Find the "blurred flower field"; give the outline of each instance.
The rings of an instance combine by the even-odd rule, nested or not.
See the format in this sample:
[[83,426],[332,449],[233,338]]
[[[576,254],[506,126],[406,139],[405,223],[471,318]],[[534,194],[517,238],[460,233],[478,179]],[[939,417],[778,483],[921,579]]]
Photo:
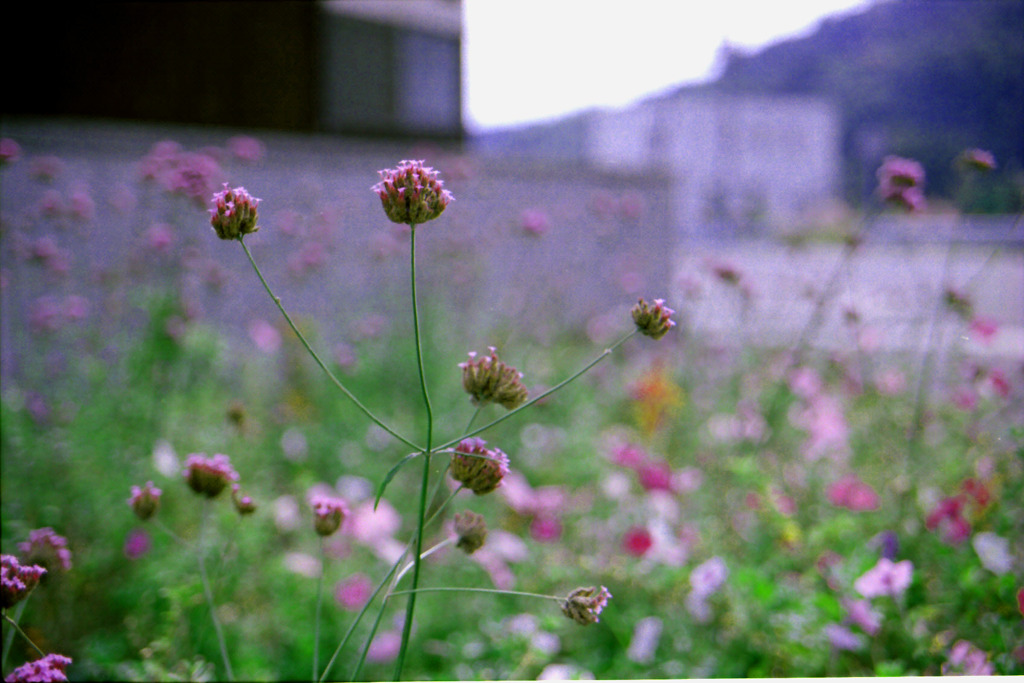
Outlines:
[[[943,348],[896,352],[853,341],[828,351],[808,343],[819,311],[841,306],[823,282],[814,313],[786,344],[755,343],[738,324],[730,345],[705,336],[692,322],[715,313],[686,272],[675,280],[674,327],[627,340],[580,378],[479,435],[508,455],[501,483],[474,494],[447,476],[448,454],[437,452],[430,474],[440,485],[429,502],[420,584],[403,677],[413,679],[616,679],[1024,673],[1024,351],[1013,357],[975,355],[957,339],[982,340],[998,334],[1000,321],[973,313],[972,292],[948,288],[935,301],[934,316],[957,330]],[[4,562],[4,676],[43,653],[60,653],[71,680],[309,680],[345,641],[328,679],[348,680],[367,641],[360,679],[389,679],[401,648],[404,604],[398,597],[347,632],[415,534],[419,486],[415,464],[395,470],[410,448],[357,410],[311,359],[230,242],[218,243],[206,210],[224,180],[265,154],[261,141],[240,135],[217,150],[194,151],[165,140],[134,165],[134,180],[109,191],[134,218],[127,255],[98,269],[87,267],[96,203],[54,156],[24,154],[5,140],[2,174],[30,165],[35,202],[0,234],[5,315],[15,306],[28,315],[9,329],[18,369],[5,374],[0,399],[2,554],[47,569],[32,591],[8,599],[8,577],[18,570]],[[539,334],[510,333],[517,321],[501,317],[469,339],[428,285],[420,293],[425,383],[430,387],[438,444],[498,418],[524,400],[512,374],[507,406],[471,401],[462,372],[493,343],[533,399],[573,375],[635,326],[627,293],[590,321],[548,324]],[[398,433],[417,433],[425,422],[415,347],[407,324],[382,313],[344,320],[342,340],[335,325],[304,314],[297,325],[344,385]],[[260,231],[292,231],[295,251],[258,254],[262,260],[284,258],[297,277],[331,266],[316,237],[330,225],[275,212],[263,202]],[[217,291],[227,281],[266,301],[239,337],[218,322]],[[706,263],[699,277],[748,304],[743,274],[722,261]],[[537,206],[515,215],[527,239],[544,239],[556,209]],[[380,250],[403,257],[408,243],[380,219]],[[420,240],[441,239],[448,213],[424,227]],[[470,555],[463,546],[482,521],[487,539]],[[856,309],[841,312],[854,341],[862,330]],[[574,614],[570,594],[594,586]],[[325,290],[325,311],[346,310]],[[369,196],[376,169],[367,168],[364,191]],[[506,593],[433,591],[461,587]]]

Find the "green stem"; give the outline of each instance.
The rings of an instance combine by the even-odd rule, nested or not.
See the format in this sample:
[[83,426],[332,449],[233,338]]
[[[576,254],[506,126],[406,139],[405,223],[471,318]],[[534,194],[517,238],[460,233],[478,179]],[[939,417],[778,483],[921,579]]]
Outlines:
[[[380,593],[399,567],[404,557],[404,553],[392,566],[389,571],[378,585],[363,607],[355,618],[333,654],[319,680],[323,681],[329,674],[339,654],[349,640],[355,629],[373,602]],[[382,614],[384,605],[381,606],[381,612]],[[356,674],[353,674],[353,679]]]
[[[6,668],[6,662],[12,646],[14,634],[15,630],[9,630],[4,639],[3,646],[2,662],[0,662],[0,671]],[[4,612],[4,617],[16,626],[20,621],[26,605],[27,601],[31,596],[30,593],[17,604],[13,621]]]
[[[423,534],[429,488],[430,465],[432,449],[433,413],[425,378],[420,327],[419,321],[416,276],[415,224],[410,224],[410,276],[413,322],[418,371],[422,395],[426,410],[427,424],[426,447],[423,451],[424,455],[416,533],[412,585],[414,589],[418,587],[421,565]],[[408,600],[402,633],[400,649],[397,657],[394,680],[400,680],[408,645],[417,595],[411,594]]]
[[320,567],[320,571],[318,579],[315,618],[313,658],[312,681],[317,681],[317,676],[319,660],[320,630],[321,618],[323,581],[325,570],[324,536],[320,536],[319,551]]
[[[456,539],[449,537],[428,549],[421,554],[420,559],[424,559],[436,552],[454,543]],[[395,579],[394,583],[397,584],[414,565],[414,562],[409,562],[399,573]]]
[[391,591],[390,596],[405,594],[410,594],[432,592],[469,592],[478,593],[501,594],[517,596],[540,598],[561,602],[565,599],[561,597],[527,592],[468,587],[426,587],[422,588],[396,591]]
[[209,499],[204,497],[202,505],[202,518],[197,553],[201,579],[206,600],[209,607],[217,638],[222,659],[226,672],[229,681],[233,681],[234,677],[227,651],[226,644],[219,620],[217,616],[211,587],[205,565],[205,549],[203,541],[208,521]]
[[461,436],[436,447],[438,451],[454,446],[464,439],[480,433],[508,419],[571,383],[591,369],[607,357],[617,348],[633,336],[638,333],[638,329],[634,329],[622,337],[600,354],[593,360],[573,375],[520,406],[510,411],[486,424],[471,431],[468,431]]
[[42,651],[20,627],[17,622],[12,619],[5,612],[2,617],[15,628],[14,629],[42,656],[46,656],[46,653]]
[[341,392],[355,404],[357,408],[376,424],[394,437],[418,451],[423,451],[421,447],[395,431],[381,420],[361,402],[351,392],[329,369],[299,330],[284,308],[279,297],[274,294],[262,274],[241,235],[238,240],[262,284],[287,322],[294,333],[317,364]]

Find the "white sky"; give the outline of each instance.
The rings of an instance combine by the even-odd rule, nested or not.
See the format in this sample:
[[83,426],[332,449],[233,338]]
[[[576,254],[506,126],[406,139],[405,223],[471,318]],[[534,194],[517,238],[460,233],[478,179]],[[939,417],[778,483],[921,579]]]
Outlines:
[[647,95],[677,85],[708,79],[723,41],[742,48],[756,48],[793,36],[811,33],[822,16],[865,9],[872,0],[463,0],[463,37],[464,119],[470,132],[552,118],[595,106],[620,106]]

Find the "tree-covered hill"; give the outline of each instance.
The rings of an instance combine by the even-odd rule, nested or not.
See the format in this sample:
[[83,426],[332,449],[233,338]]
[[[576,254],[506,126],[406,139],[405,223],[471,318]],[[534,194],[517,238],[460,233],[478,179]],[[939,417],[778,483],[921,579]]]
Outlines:
[[951,161],[963,148],[979,147],[993,152],[1001,166],[991,192],[971,198],[972,210],[1005,211],[1020,208],[1020,182],[1024,153],[1024,0],[881,0],[862,12],[824,20],[812,35],[775,44],[750,55],[730,50],[724,57],[723,72],[712,88],[730,92],[820,95],[835,102],[843,118],[843,146],[847,197],[855,201],[863,196],[880,155],[895,153],[920,159],[926,167],[930,193],[951,196],[956,190],[956,173]]

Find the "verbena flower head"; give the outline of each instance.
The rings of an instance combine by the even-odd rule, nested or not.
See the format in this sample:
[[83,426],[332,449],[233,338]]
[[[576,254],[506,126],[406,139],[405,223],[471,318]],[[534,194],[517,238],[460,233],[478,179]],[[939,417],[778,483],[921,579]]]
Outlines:
[[599,622],[599,615],[607,605],[609,600],[612,596],[606,587],[602,586],[600,588],[590,587],[583,587],[573,590],[561,604],[562,612],[568,617],[583,626]]
[[232,468],[228,456],[221,454],[216,454],[210,459],[203,453],[194,453],[187,457],[183,474],[190,488],[197,493],[212,498],[220,494],[228,484],[239,479],[238,473]]
[[152,517],[158,511],[162,490],[155,487],[152,481],[148,481],[144,487],[134,486],[131,487],[131,495],[127,502],[132,508],[137,517],[144,521]]
[[253,197],[242,187],[230,189],[225,182],[222,191],[214,194],[213,199],[214,208],[210,209],[212,227],[221,239],[230,240],[237,239],[245,235],[258,231],[258,205],[261,200]]
[[254,513],[257,506],[250,496],[246,494],[242,494],[238,483],[232,483],[232,500],[237,511],[240,515],[245,516]]
[[476,494],[481,495],[494,491],[500,484],[503,477],[509,473],[509,460],[506,454],[499,449],[487,448],[485,440],[478,438],[470,438],[462,441],[455,449],[451,464],[451,473],[454,478]]
[[877,171],[877,177],[879,182],[878,191],[883,201],[892,204],[909,211],[917,211],[924,207],[923,187],[925,178],[924,168],[916,161],[895,156],[887,156]]
[[21,565],[14,555],[1,555],[0,560],[0,608],[6,610],[24,599],[35,587],[46,572],[44,567],[36,565]]
[[392,222],[413,225],[418,225],[438,217],[454,198],[448,190],[443,189],[443,182],[438,179],[438,172],[432,168],[424,166],[422,160],[402,160],[395,169],[386,169],[379,171],[381,180],[371,188],[380,197],[384,211]]
[[51,653],[39,659],[25,664],[17,668],[3,680],[7,683],[39,683],[62,682],[68,680],[65,671],[66,667],[72,663],[71,658],[55,653]]
[[477,352],[469,352],[469,360],[459,364],[463,374],[462,378],[463,388],[472,398],[473,404],[479,406],[491,402],[499,404],[509,410],[517,408],[527,400],[528,391],[521,381],[523,375],[514,368],[499,360],[494,347],[489,347],[490,355],[477,358]]
[[68,572],[71,568],[71,553],[67,546],[67,540],[54,532],[52,528],[45,527],[30,532],[29,541],[18,544],[28,563],[41,565],[49,571],[57,569]]
[[315,495],[310,501],[314,514],[314,526],[317,534],[321,536],[329,536],[336,532],[349,512],[346,503],[341,499],[327,496]]
[[975,171],[985,173],[994,170],[997,166],[996,160],[993,154],[988,151],[976,148],[972,148],[964,151],[958,159],[959,164],[966,170]]
[[456,546],[461,549],[467,554],[471,554],[483,546],[486,540],[487,528],[483,516],[470,511],[466,511],[454,514],[454,527],[458,538]]
[[652,307],[642,297],[631,311],[634,322],[641,333],[654,339],[660,339],[676,324],[671,318],[675,311],[665,306],[663,299],[655,299]]

